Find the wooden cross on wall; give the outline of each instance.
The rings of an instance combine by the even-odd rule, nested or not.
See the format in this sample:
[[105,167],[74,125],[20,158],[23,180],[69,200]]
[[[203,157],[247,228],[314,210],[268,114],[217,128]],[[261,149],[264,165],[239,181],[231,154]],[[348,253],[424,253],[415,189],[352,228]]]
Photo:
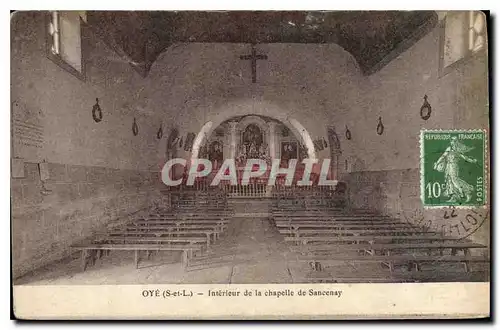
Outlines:
[[255,44],[252,44],[252,48],[251,53],[250,55],[244,55],[240,56],[241,61],[242,60],[251,60],[252,78],[252,83],[256,83],[256,68],[257,60],[267,60],[267,55],[258,55],[256,51]]

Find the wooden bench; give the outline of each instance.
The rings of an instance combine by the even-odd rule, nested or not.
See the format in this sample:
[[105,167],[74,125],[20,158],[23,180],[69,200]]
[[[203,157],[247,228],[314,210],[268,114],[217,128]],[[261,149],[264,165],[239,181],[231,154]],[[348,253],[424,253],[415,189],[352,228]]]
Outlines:
[[490,261],[482,256],[460,255],[448,255],[436,257],[437,256],[419,255],[417,256],[409,254],[405,255],[392,255],[365,255],[355,256],[341,255],[333,257],[327,256],[306,256],[301,258],[302,261],[312,261],[316,264],[321,261],[328,261],[333,262],[344,261],[370,263],[382,263],[387,265],[390,271],[394,271],[394,263],[398,262],[408,264],[409,271],[413,268],[418,271],[420,268],[419,264],[432,262],[433,263],[437,262],[442,263],[464,263],[465,271],[468,272],[470,268],[470,263],[486,263]]
[[128,243],[135,242],[154,242],[160,244],[164,243],[168,244],[185,243],[189,243],[193,245],[200,244],[208,246],[209,240],[205,237],[146,237],[126,235],[118,236],[120,235],[98,235],[92,240],[94,243],[101,242],[111,242],[109,241],[118,242]]
[[381,242],[406,241],[435,241],[456,240],[456,238],[434,234],[422,234],[420,235],[412,235],[390,236],[362,235],[349,235],[331,237],[325,236],[308,236],[294,237],[292,236],[284,237],[284,240],[290,242],[295,242],[298,244],[302,243],[304,245],[312,242],[353,243],[359,244],[361,242],[372,242],[376,243]]
[[295,222],[283,221],[276,221],[275,223],[276,227],[281,228],[295,229],[312,228],[320,228],[343,229],[373,229],[377,228],[380,229],[386,229],[403,228],[410,229],[414,230],[415,228],[409,224],[399,223],[401,224],[345,224],[334,222],[308,221],[310,222],[299,221]]
[[338,275],[325,272],[315,271],[297,279],[297,282],[328,283],[373,283],[418,282],[431,282],[435,281],[440,282],[444,281],[463,282],[486,281],[488,280],[488,274],[482,271],[456,272],[447,272],[445,277],[434,271],[422,271],[400,272],[396,271],[385,273],[381,273],[373,275],[367,275],[362,273],[344,274]]
[[[234,211],[228,212],[230,211],[218,211],[214,210],[198,209],[177,209],[172,213],[170,214],[174,215],[199,216],[212,216],[229,217],[233,215]],[[162,215],[164,214],[159,214]]]
[[141,222],[137,223],[131,223],[125,226],[124,229],[129,230],[137,230],[137,229],[145,231],[162,231],[166,230],[172,233],[176,233],[183,230],[204,230],[208,236],[210,234],[215,234],[216,238],[227,228],[227,224],[220,222],[154,222],[150,223],[146,222]]
[[204,224],[211,225],[209,224],[218,225],[227,225],[229,222],[229,220],[223,219],[211,219],[201,218],[197,219],[191,218],[193,219],[140,219],[130,222],[130,224],[139,225],[169,225],[192,224]]
[[[138,268],[139,262],[139,251],[182,251],[182,263],[183,267],[187,267],[194,251],[198,251],[202,249],[202,246],[189,244],[170,245],[160,244],[110,244],[88,243],[83,243],[81,244],[75,244],[71,246],[72,250],[81,250],[81,265],[82,271],[85,271],[88,263],[89,253],[93,251],[100,251],[105,250],[109,251],[113,250],[126,251],[134,251],[134,259],[135,267]],[[96,254],[95,256],[91,256],[91,264],[95,263]]]
[[130,223],[120,228],[135,229],[152,230],[156,229],[163,230],[170,228],[174,230],[181,228],[204,229],[215,229],[220,232],[224,230],[227,226],[226,224],[222,223],[200,223],[182,222],[166,223],[161,224],[153,224],[149,225],[142,223],[138,224]]
[[219,218],[220,219],[226,219],[230,217],[232,215],[226,214],[204,213],[196,214],[198,213],[183,213],[179,212],[181,213],[165,214],[151,214],[141,218],[150,219],[177,219],[181,218],[190,219],[195,219],[202,218],[215,219]]
[[463,250],[465,255],[465,249],[478,248],[487,248],[484,245],[468,241],[458,241],[454,239],[439,242],[407,243],[371,243],[349,244],[338,245],[338,244],[306,245],[290,246],[291,251],[303,254],[308,254],[313,253],[318,254],[322,252],[328,253],[333,252],[366,251],[370,252],[373,256],[377,251],[400,250],[416,250],[421,249],[431,251],[438,250],[442,256],[444,249],[451,249],[451,254],[455,255],[456,251]]
[[146,222],[136,223],[130,223],[124,227],[128,229],[133,228],[142,228],[150,230],[159,230],[167,228],[181,228],[185,227],[192,228],[196,228],[193,226],[200,226],[203,228],[214,228],[221,232],[227,227],[227,224],[223,222],[215,222],[205,221],[201,222],[193,221],[177,221],[175,222],[162,222],[150,223]]
[[271,211],[276,213],[303,212],[326,212],[333,213],[348,214],[373,215],[378,213],[372,210],[358,209],[349,209],[336,207],[320,206],[313,207],[293,206],[288,207],[273,207]]
[[348,221],[399,221],[401,220],[383,216],[354,216],[326,214],[320,213],[322,214],[308,214],[296,213],[294,214],[282,214],[284,215],[278,214],[279,215],[273,214],[273,218],[286,220],[290,219],[299,220],[304,220],[319,219],[325,220]]
[[295,225],[294,224],[300,225],[300,224],[304,225],[313,224],[324,224],[322,225],[334,224],[340,226],[359,226],[360,228],[364,226],[391,226],[398,225],[408,227],[412,227],[411,224],[398,221],[361,221],[357,220],[349,221],[325,220],[321,219],[313,220],[306,220],[294,219],[292,218],[287,220],[283,219],[274,219],[274,223]]
[[306,215],[326,215],[336,217],[334,216],[341,217],[363,217],[367,218],[372,217],[391,218],[391,216],[374,213],[359,213],[343,211],[318,210],[314,211],[315,210],[290,210],[288,211],[275,211],[271,212],[273,215],[282,216]]
[[201,214],[198,212],[203,212],[203,214],[225,215],[229,215],[234,213],[234,210],[230,209],[218,209],[196,208],[188,209],[190,208],[185,208],[183,209],[179,209],[171,210],[164,212],[150,212],[151,214],[156,215],[169,215],[181,213],[184,214],[196,214],[194,215]]
[[138,224],[141,223],[169,223],[167,222],[176,223],[180,222],[187,223],[216,223],[227,224],[229,223],[229,219],[218,217],[156,217],[158,218],[150,217],[144,217],[131,221]]
[[171,230],[151,231],[118,229],[102,233],[98,233],[98,235],[122,236],[141,237],[170,237],[191,236],[195,237],[199,235],[206,237],[209,243],[215,242],[218,237],[218,232],[215,228],[205,229],[178,228]]
[[338,209],[325,209],[313,208],[310,208],[306,209],[288,209],[272,210],[271,213],[277,215],[285,215],[298,213],[301,214],[342,214],[346,211]]
[[[409,231],[405,228],[397,229],[399,228],[394,228],[380,229],[376,228],[358,229],[351,229],[347,230],[326,228],[310,229],[287,229],[279,228],[278,230],[281,234],[288,235],[292,235],[296,237],[311,235],[343,235],[346,233],[354,235],[366,234],[373,235],[407,234],[408,235],[419,234],[419,232],[415,231]],[[437,233],[432,231],[428,231],[425,233]]]
[[179,232],[190,230],[206,231],[208,233],[213,233],[216,239],[218,239],[221,233],[225,230],[226,226],[225,225],[221,226],[214,226],[203,224],[184,224],[177,226],[139,226],[129,225],[121,229],[130,232],[136,231],[137,232],[148,232],[153,233],[164,232],[168,232],[172,234]]
[[[298,260],[306,260],[315,262],[324,261],[353,261],[384,262],[389,263],[389,266],[392,270],[392,263],[398,261],[414,261],[415,267],[418,268],[418,262],[429,261],[427,260],[454,262],[464,262],[467,271],[469,268],[469,262],[483,262],[488,260],[481,256],[478,257],[470,255],[470,249],[477,248],[483,249],[487,246],[469,241],[457,241],[456,238],[440,242],[412,243],[380,243],[366,244],[340,245],[302,246],[291,250],[300,253]],[[396,251],[396,250],[408,252],[408,251],[421,250],[427,251],[427,256],[401,255],[391,255],[391,251]],[[354,256],[348,253],[349,251],[368,252],[368,255]],[[446,256],[442,254],[445,249],[451,249],[450,255]],[[432,255],[432,251],[439,251],[439,256]],[[463,256],[457,256],[457,251],[463,251]],[[377,251],[383,254],[384,255],[377,255]],[[410,258],[419,258],[417,261]]]
[[347,224],[331,223],[327,224],[323,223],[309,224],[297,223],[293,223],[287,224],[279,223],[275,225],[279,229],[302,230],[308,229],[325,230],[329,229],[341,231],[353,231],[366,229],[367,230],[388,230],[392,229],[397,230],[403,230],[411,232],[413,231],[417,231],[418,229],[410,225],[402,224]]

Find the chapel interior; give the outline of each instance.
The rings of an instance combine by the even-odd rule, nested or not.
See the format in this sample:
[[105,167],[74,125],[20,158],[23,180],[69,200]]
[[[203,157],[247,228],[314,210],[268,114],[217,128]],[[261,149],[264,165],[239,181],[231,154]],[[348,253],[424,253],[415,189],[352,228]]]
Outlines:
[[[424,209],[420,196],[420,129],[458,129],[489,127],[487,17],[482,12],[390,11],[216,11],[212,12],[120,11],[23,11],[11,14],[11,214],[12,276],[16,285],[191,283],[260,283],[489,281],[490,209]],[[268,185],[269,171],[245,184],[240,181],[247,159],[260,159],[269,166],[276,159],[282,168],[297,160],[299,173],[304,159],[329,160],[328,177],[334,185],[286,186],[281,176],[273,186]],[[207,158],[212,166],[209,176],[197,179],[194,185],[167,186],[162,180],[162,169],[167,160]],[[239,179],[235,185],[225,181],[213,187],[209,182],[227,159],[234,160]],[[181,166],[173,166],[172,175],[184,180],[188,172]]]

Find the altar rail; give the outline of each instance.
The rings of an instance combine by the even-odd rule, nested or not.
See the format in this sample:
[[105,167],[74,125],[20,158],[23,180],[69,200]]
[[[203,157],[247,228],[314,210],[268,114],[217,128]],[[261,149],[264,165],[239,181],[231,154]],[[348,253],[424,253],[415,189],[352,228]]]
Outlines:
[[227,185],[222,188],[228,195],[228,197],[237,198],[262,198],[271,197],[271,192],[270,188],[266,184],[258,183],[251,183],[247,185]]
[[256,180],[246,185],[232,185],[227,182],[222,182],[217,186],[211,186],[209,180],[198,180],[191,186],[185,186],[171,187],[170,191],[186,191],[184,192],[193,191],[204,192],[219,191],[224,193],[227,197],[236,198],[274,198],[279,200],[294,199],[313,199],[328,200],[334,198],[338,198],[345,194],[345,183],[341,182],[336,186],[319,186],[315,185],[309,186],[285,186],[283,181],[277,180],[276,185],[272,186],[268,186],[266,180]]

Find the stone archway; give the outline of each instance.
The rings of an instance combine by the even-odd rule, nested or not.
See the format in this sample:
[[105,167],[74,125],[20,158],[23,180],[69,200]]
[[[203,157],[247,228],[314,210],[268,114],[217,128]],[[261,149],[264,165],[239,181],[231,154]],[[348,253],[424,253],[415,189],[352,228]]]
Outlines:
[[274,119],[280,122],[284,125],[303,143],[307,150],[308,158],[313,159],[317,159],[317,157],[312,138],[308,131],[297,119],[288,116],[287,112],[272,103],[265,103],[258,107],[248,103],[254,100],[246,100],[234,105],[228,104],[219,111],[216,111],[214,117],[203,125],[195,138],[193,145],[191,157],[193,159],[198,158],[199,152],[201,147],[205,141],[220,124],[235,116],[248,116],[249,118],[254,117],[251,115],[263,115]]

